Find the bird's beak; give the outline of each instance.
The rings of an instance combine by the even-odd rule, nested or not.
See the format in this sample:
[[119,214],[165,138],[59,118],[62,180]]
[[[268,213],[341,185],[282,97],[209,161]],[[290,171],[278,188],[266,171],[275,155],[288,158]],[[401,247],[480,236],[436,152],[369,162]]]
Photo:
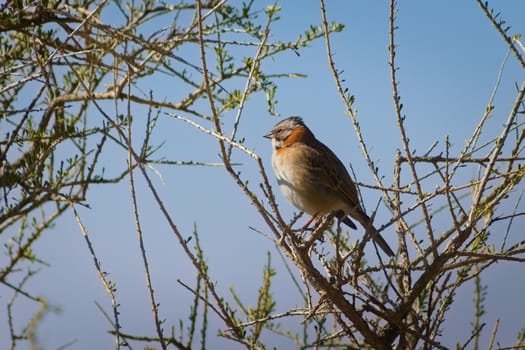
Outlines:
[[267,134],[262,136],[265,138],[271,139],[272,137],[272,132],[270,132]]

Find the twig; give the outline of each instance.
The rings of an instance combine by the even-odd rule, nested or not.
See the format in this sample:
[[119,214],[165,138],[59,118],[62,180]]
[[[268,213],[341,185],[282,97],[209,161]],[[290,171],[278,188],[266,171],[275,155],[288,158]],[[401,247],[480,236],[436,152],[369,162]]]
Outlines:
[[[271,25],[273,11],[268,13],[268,17],[263,33],[262,38],[258,47],[248,74],[243,92],[237,109],[237,113],[235,117],[233,126],[231,134],[229,138],[230,140],[234,140],[236,135],[242,112],[243,112],[245,102],[248,96],[252,80],[255,72],[259,67],[262,53],[266,43],[269,33],[270,23]],[[228,158],[230,157],[233,145],[231,143],[228,149]]]
[[497,23],[496,18],[492,15],[492,11],[489,11],[488,6],[488,2],[483,3],[481,0],[477,0],[478,5],[479,5],[485,14],[492,24],[497,30],[507,44],[509,48],[512,52],[524,70],[525,68],[525,60],[523,56],[519,52],[515,46],[512,38],[508,36],[506,32],[508,28],[504,29],[502,27],[502,23]]
[[[134,161],[131,150],[132,140],[132,117],[130,101],[128,100],[127,106],[128,108],[128,120],[129,124],[127,128],[128,132],[126,140],[128,144],[128,155],[129,177],[130,192],[132,201],[134,219],[141,253],[146,281],[146,285],[148,292],[150,304],[154,319],[155,327],[159,340],[162,349],[167,350],[167,345],[163,333],[159,316],[159,305],[156,300],[154,291],[151,279],[151,275],[144,240],[141,222],[139,215],[137,199],[135,188],[134,170],[131,168]],[[132,88],[128,83],[128,89]],[[143,146],[147,146],[146,142]]]
[[[235,147],[241,150],[251,157],[257,160],[259,156],[241,144],[225,136],[221,132],[208,129],[197,123],[185,117],[176,114],[168,113],[166,114],[175,118],[183,121],[191,125],[201,131],[205,133],[213,136],[219,140],[219,141],[228,143],[230,146]],[[225,166],[227,165],[222,164]]]
[[120,312],[118,311],[119,305],[116,300],[116,288],[114,283],[110,281],[106,278],[107,274],[102,270],[99,260],[96,254],[88,234],[87,230],[83,224],[74,204],[71,203],[74,215],[81,232],[86,242],[95,266],[98,275],[106,291],[110,298],[112,306],[113,312],[114,321],[115,349],[120,349],[121,344],[120,337],[120,328],[121,328],[119,316]]
[[[396,0],[390,0],[389,27],[389,51],[390,55],[389,59],[390,73],[394,106],[395,113],[404,153],[415,184],[418,195],[420,199],[424,198],[424,193],[415,167],[415,163],[412,157],[412,151],[410,150],[409,141],[404,124],[405,117],[401,113],[401,108],[399,92],[398,93],[397,69],[395,61],[395,57],[396,53],[395,48],[396,47],[394,37],[396,28],[395,21],[397,15]],[[430,216],[426,204],[422,202],[421,208],[426,228],[426,232],[430,242],[430,247],[435,258],[438,254],[437,249],[434,239],[433,230],[430,220]]]

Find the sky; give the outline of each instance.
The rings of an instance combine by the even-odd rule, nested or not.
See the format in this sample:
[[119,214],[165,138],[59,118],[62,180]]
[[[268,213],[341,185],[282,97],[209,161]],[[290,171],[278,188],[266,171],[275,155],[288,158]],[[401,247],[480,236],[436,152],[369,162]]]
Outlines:
[[[415,149],[425,150],[437,140],[442,144],[448,134],[456,151],[460,149],[485,110],[507,51],[505,44],[474,1],[449,1],[436,2],[422,1],[399,1],[398,28],[396,33],[398,76],[407,128]],[[188,236],[197,228],[212,278],[221,294],[228,296],[232,286],[245,303],[254,305],[262,273],[270,251],[272,264],[277,272],[273,287],[278,312],[300,304],[301,300],[272,241],[248,228],[266,229],[264,223],[223,168],[218,167],[156,166],[162,177],[151,175],[178,227]],[[38,331],[38,339],[43,348],[52,350],[73,341],[72,349],[108,349],[113,347],[112,337],[106,333],[111,327],[95,304],[100,303],[109,313],[109,300],[94,268],[93,262],[72,212],[68,211],[35,245],[34,252],[50,265],[28,282],[27,288],[44,297],[61,311],[48,313]],[[355,99],[361,126],[382,175],[389,178],[396,149],[401,147],[393,109],[388,63],[388,3],[384,1],[326,1],[328,20],[346,24],[344,32],[332,35],[334,59]],[[87,201],[91,208],[78,208],[105,271],[117,285],[117,296],[125,332],[154,336],[153,321],[145,287],[144,274],[132,212],[128,180],[118,184],[91,188]],[[327,63],[324,41],[320,40],[296,54],[288,52],[264,64],[264,68],[275,73],[292,72],[306,74],[305,78],[278,80],[277,111],[281,116],[300,115],[319,138],[337,154],[345,164],[351,163],[358,179],[363,182],[372,183],[350,121],[346,116]],[[155,292],[161,305],[161,317],[167,319],[166,329],[187,316],[192,295],[178,284],[178,279],[192,286],[196,276],[152,198],[143,179],[136,173],[140,211]],[[522,316],[514,311],[524,309],[525,282],[511,276],[522,276],[525,268],[517,264],[500,263],[485,275],[483,282],[489,284],[485,334],[489,334],[497,317],[502,317],[498,341],[508,345],[525,325]],[[214,162],[220,161],[215,140],[178,120],[163,115],[153,136],[157,144],[164,143],[157,155],[170,160]],[[239,130],[247,146],[263,158],[266,170],[270,171],[271,145],[263,137],[279,119],[268,114],[260,94],[247,102]],[[282,8],[279,21],[274,24],[270,40],[293,40],[310,24],[321,25],[319,2],[302,1],[298,15],[298,1],[278,1]],[[466,340],[473,314],[472,289],[462,287],[457,294],[458,308],[450,312],[444,331],[447,346]],[[498,129],[505,119],[515,96],[514,82],[521,83],[525,77],[512,56],[507,61],[495,102],[496,110],[488,124]],[[492,3],[512,27],[511,33],[525,33],[525,2],[520,0]],[[144,91],[151,86],[157,94],[176,101],[179,91],[167,79],[154,76],[145,82]],[[126,167],[127,153],[116,148],[105,156],[109,171],[119,172]],[[239,153],[239,171],[254,184],[260,182],[256,163]],[[210,349],[235,349],[237,345],[215,336],[218,320],[211,319],[208,343]],[[284,218],[291,218],[296,210],[277,192],[277,200]],[[33,304],[21,302],[19,309],[21,320],[35,312]],[[378,193],[364,192],[366,208],[372,208],[378,200]],[[0,325],[0,349],[7,346],[6,324]],[[268,342],[284,348],[292,345],[281,338]],[[255,8],[262,9],[273,2],[255,0]],[[247,54],[255,54],[255,48],[246,48]],[[386,240],[395,244],[394,234]],[[388,221],[384,213],[377,220]],[[271,184],[277,189],[272,173]],[[245,87],[240,80],[238,89]]]

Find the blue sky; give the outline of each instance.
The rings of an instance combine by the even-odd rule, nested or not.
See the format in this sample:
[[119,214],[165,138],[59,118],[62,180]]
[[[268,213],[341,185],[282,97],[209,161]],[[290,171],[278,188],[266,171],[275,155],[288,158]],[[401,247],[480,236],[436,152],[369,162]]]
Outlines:
[[[414,148],[425,150],[437,139],[441,145],[448,134],[458,152],[485,109],[507,50],[505,44],[474,1],[399,1],[398,29],[396,33],[398,74],[408,130]],[[227,296],[232,285],[247,304],[254,304],[268,250],[272,255],[272,264],[277,270],[273,289],[279,311],[301,303],[271,240],[249,229],[249,225],[265,231],[264,223],[225,171],[219,167],[192,167],[158,166],[164,182],[154,175],[156,185],[179,228],[189,236],[196,225],[210,268],[210,273],[220,292]],[[328,19],[345,24],[345,30],[332,36],[335,65],[344,70],[345,84],[355,96],[359,120],[381,174],[390,179],[394,153],[401,144],[394,117],[388,63],[388,3],[384,1],[326,1]],[[111,328],[94,304],[99,303],[109,310],[108,298],[95,272],[92,261],[72,213],[68,212],[34,247],[36,254],[51,264],[29,282],[28,288],[36,291],[62,310],[59,314],[49,313],[39,331],[39,339],[45,348],[52,349],[75,339],[74,349],[111,348],[113,339],[105,331]],[[128,181],[119,184],[92,188],[87,200],[92,209],[78,208],[90,234],[104,269],[117,285],[117,295],[125,332],[154,336],[154,331],[132,214]],[[372,183],[349,119],[345,115],[326,61],[325,43],[321,40],[300,51],[300,57],[289,51],[263,65],[268,71],[277,73],[292,72],[307,74],[306,78],[278,80],[277,112],[283,116],[300,115],[322,141],[334,150],[345,164],[351,162],[359,180]],[[155,290],[168,328],[189,313],[190,294],[177,284],[178,278],[191,286],[196,276],[152,199],[143,180],[137,175],[140,208]],[[487,329],[491,329],[497,317],[503,317],[499,339],[504,344],[512,341],[525,322],[514,310],[524,308],[525,283],[509,276],[523,276],[523,266],[501,263],[482,280],[488,285]],[[186,124],[166,116],[160,120],[154,139],[157,144],[166,142],[157,154],[171,160],[219,162],[215,141]],[[270,171],[271,143],[261,137],[279,120],[267,114],[263,96],[259,95],[247,102],[239,132],[246,138],[245,145],[263,157],[266,170]],[[293,1],[281,1],[281,20],[273,25],[271,40],[293,40],[310,24],[321,24],[319,4],[313,1]],[[460,306],[449,314],[444,330],[444,343],[450,346],[466,340],[473,313],[471,288],[461,288],[457,296]],[[496,108],[489,124],[498,129],[505,119],[515,96],[514,82],[523,82],[525,74],[510,56],[495,101]],[[525,33],[525,1],[492,2],[512,26],[511,33]],[[152,77],[150,81],[157,95],[172,99],[177,97],[177,86],[165,78]],[[238,155],[239,171],[254,184],[260,182],[256,165],[246,156]],[[108,170],[125,167],[127,154],[116,148],[107,158]],[[208,344],[213,349],[234,349],[234,345],[216,337],[212,327]],[[283,215],[290,219],[295,211],[278,192],[277,199]],[[379,194],[364,191],[365,203],[369,209],[376,204]],[[262,9],[271,2],[257,0],[255,7]],[[278,346],[290,346],[286,341],[274,340]],[[5,325],[1,325],[0,339],[5,339]],[[255,54],[255,48],[246,48],[246,54]],[[20,312],[32,312],[30,304]],[[388,221],[384,213],[377,220]],[[396,244],[393,231],[389,241]],[[211,327],[220,324],[213,318]]]

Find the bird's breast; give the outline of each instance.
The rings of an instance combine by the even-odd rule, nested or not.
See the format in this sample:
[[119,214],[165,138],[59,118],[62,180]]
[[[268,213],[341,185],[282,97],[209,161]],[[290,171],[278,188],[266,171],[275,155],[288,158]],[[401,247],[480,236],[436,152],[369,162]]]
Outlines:
[[272,166],[276,176],[279,187],[284,196],[297,208],[312,215],[324,214],[334,210],[334,197],[332,192],[326,190],[312,170],[312,165],[303,160],[308,159],[301,153],[309,150],[302,147],[284,147],[274,151],[272,158]]

